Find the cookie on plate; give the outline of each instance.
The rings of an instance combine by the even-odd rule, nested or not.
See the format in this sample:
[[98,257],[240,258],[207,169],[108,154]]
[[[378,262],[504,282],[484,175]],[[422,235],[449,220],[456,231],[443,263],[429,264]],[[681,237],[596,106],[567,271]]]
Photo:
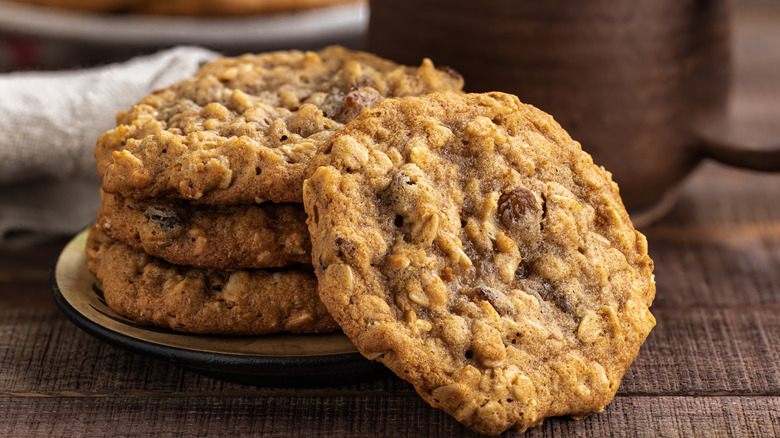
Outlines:
[[345,123],[386,97],[424,94],[439,90],[461,90],[463,79],[450,69],[438,69],[426,58],[419,67],[403,66],[370,54],[334,46],[315,52],[286,51],[219,59],[205,65],[193,77],[151,94],[127,111],[118,113],[116,128],[100,136],[95,149],[98,173],[102,177],[104,191],[136,199],[155,197],[181,198],[211,204],[233,204],[269,201],[278,202],[302,202],[301,189],[305,168],[320,144]]
[[174,264],[205,268],[227,269],[270,268],[310,262],[310,241],[306,222],[306,215],[301,204],[293,203],[280,204],[272,203],[237,205],[207,205],[184,201],[159,198],[136,200],[101,192],[101,203],[98,213],[97,226],[109,236],[136,249]]
[[609,173],[596,165],[550,116],[504,93],[473,94],[437,93],[426,96],[389,99],[366,111],[330,138],[311,169],[303,190],[312,241],[312,258],[323,303],[365,357],[381,361],[403,379],[408,380],[428,403],[444,410],[475,431],[487,434],[539,426],[546,417],[568,415],[578,419],[603,410],[613,397],[624,374],[656,321],[648,310],[656,292],[646,238],[634,229]]
[[151,324],[179,331],[203,334],[252,335],[282,332],[311,333],[338,331],[338,327],[317,297],[316,280],[310,268],[302,265],[278,270],[208,270],[170,264],[133,249],[122,243],[112,240],[94,225],[89,234],[86,250],[87,267],[101,282],[104,297],[108,306],[117,313],[142,324]]

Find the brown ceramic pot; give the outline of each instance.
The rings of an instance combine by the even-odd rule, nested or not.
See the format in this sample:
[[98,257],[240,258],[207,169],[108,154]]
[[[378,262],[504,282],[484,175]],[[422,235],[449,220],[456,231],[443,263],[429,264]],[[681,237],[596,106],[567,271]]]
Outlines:
[[736,146],[705,141],[697,133],[697,126],[725,118],[730,77],[730,6],[728,0],[479,0],[372,0],[367,49],[402,63],[416,64],[424,57],[457,70],[464,76],[467,91],[481,92],[494,90],[508,92],[549,113],[602,165],[612,172],[621,189],[621,196],[632,214],[657,210],[670,196],[680,181],[707,155],[738,166],[780,171],[780,152],[776,150],[750,151]]

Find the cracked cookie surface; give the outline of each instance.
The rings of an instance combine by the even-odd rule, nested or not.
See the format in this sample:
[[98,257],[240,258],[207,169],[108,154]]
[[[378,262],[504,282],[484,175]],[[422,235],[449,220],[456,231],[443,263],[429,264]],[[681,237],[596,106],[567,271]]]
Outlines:
[[108,306],[117,313],[142,324],[154,325],[179,331],[204,334],[253,335],[283,332],[312,333],[338,331],[338,327],[317,297],[316,280],[310,268],[301,266],[278,270],[210,270],[174,265],[135,250],[124,244],[113,240],[93,225],[89,235],[86,248],[87,267],[102,283],[103,294]]
[[312,164],[303,190],[312,241],[312,258],[323,303],[364,356],[381,361],[402,378],[408,380],[428,403],[444,410],[475,431],[488,434],[539,426],[546,417],[568,415],[578,419],[602,411],[615,395],[621,379],[656,321],[648,310],[656,291],[645,237],[634,229],[611,179],[550,116],[503,93],[474,94],[438,93],[423,97],[389,99],[368,110],[333,136]]
[[97,221],[97,226],[110,237],[136,249],[174,264],[205,268],[227,269],[272,268],[310,262],[310,242],[303,205],[294,203],[278,204],[274,203],[227,205],[207,205],[186,201],[157,198],[135,200],[102,192]]
[[117,127],[99,137],[94,151],[104,190],[131,198],[167,197],[194,200],[210,204],[233,204],[269,201],[278,202],[301,202],[301,186],[306,165],[323,141],[344,124],[385,97],[425,94],[436,90],[461,90],[463,79],[451,69],[438,69],[426,58],[419,67],[402,66],[370,54],[334,46],[315,52],[285,51],[218,59],[203,66],[193,77],[151,94],[130,109],[117,115]]

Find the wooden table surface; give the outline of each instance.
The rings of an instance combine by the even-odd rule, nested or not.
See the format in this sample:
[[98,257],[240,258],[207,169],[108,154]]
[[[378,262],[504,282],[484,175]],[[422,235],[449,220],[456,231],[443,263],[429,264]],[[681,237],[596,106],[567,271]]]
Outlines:
[[[672,211],[662,220],[644,229],[656,264],[657,294],[652,310],[658,322],[605,412],[580,421],[557,417],[523,435],[528,437],[555,436],[780,436],[780,175],[751,173],[706,162],[687,180]],[[129,437],[258,436],[473,436],[445,413],[428,407],[406,382],[389,375],[357,384],[305,388],[247,386],[213,379],[103,343],[77,328],[57,309],[51,296],[49,271],[66,240],[24,249],[0,249],[0,437],[95,436]],[[780,7],[760,1],[755,8],[740,8],[736,20],[737,65],[733,119],[741,124],[740,134],[754,137],[756,142],[777,142],[780,115]]]

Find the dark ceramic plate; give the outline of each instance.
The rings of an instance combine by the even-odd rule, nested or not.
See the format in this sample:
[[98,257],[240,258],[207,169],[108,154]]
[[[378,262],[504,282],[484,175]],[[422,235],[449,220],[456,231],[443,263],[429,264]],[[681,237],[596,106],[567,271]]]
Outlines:
[[52,273],[53,296],[58,306],[72,322],[88,333],[106,342],[133,352],[169,361],[177,365],[209,376],[246,384],[284,386],[334,385],[375,378],[386,372],[381,365],[363,358],[348,338],[341,333],[308,335],[286,334],[255,336],[213,336],[189,334],[138,324],[113,312],[103,300],[100,283],[86,268],[84,251],[87,235],[86,229],[73,238],[64,248]]

